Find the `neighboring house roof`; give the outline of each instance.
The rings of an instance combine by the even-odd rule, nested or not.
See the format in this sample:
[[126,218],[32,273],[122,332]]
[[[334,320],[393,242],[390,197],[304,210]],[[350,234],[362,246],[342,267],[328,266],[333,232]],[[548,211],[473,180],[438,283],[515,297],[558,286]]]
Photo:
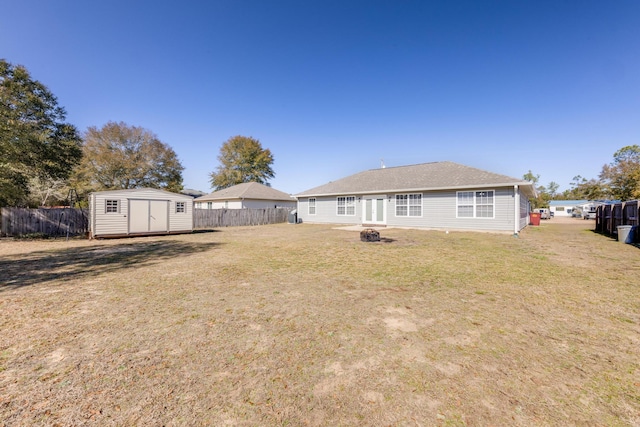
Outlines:
[[535,197],[535,190],[532,183],[522,180],[447,161],[374,169],[361,172],[305,191],[296,195],[296,197],[355,194],[371,194],[383,192],[397,192],[452,189],[477,188],[491,186],[503,186],[520,185],[528,196]]
[[249,182],[240,184],[223,189],[195,199],[196,202],[200,202],[220,200],[242,199],[261,200],[288,201],[296,201],[288,194],[256,182]]

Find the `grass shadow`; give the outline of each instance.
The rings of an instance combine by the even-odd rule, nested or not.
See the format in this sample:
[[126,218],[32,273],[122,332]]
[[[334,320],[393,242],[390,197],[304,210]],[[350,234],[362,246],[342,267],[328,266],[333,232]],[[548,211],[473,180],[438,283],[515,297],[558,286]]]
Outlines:
[[113,271],[129,268],[161,263],[165,260],[210,250],[219,243],[188,243],[176,241],[152,241],[88,247],[73,248],[51,251],[40,251],[27,254],[4,256],[0,258],[0,292],[55,281],[76,279],[86,277],[92,277]]
[[365,241],[361,240],[361,242],[366,243],[380,244],[383,243],[392,243],[396,241],[396,239],[395,239],[380,237],[379,240]]
[[213,229],[194,229],[192,232],[192,234],[209,233],[213,233],[218,232],[221,230]]
[[[640,234],[636,229],[630,237],[631,242],[626,242],[627,245],[632,246],[640,250]],[[588,230],[596,234],[608,238],[610,242],[615,242],[619,243],[617,236],[604,233],[593,229]]]

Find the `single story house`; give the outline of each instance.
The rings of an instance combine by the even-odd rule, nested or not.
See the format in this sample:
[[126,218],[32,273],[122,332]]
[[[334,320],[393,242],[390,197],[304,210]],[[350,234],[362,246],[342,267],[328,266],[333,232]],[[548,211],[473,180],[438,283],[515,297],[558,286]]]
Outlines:
[[374,226],[396,226],[510,232],[516,234],[529,223],[530,199],[536,196],[535,188],[530,182],[447,161],[396,167],[389,167],[364,171],[296,194],[298,202],[297,217],[305,222],[347,224]]
[[265,185],[255,182],[249,182],[236,185],[199,197],[194,200],[196,208],[203,209],[237,209],[286,208],[296,208],[296,199],[288,194]]
[[582,210],[586,206],[590,205],[592,202],[585,200],[550,200],[549,203],[549,210],[553,213],[554,217],[572,217],[574,209],[579,208]]
[[190,196],[157,189],[142,188],[140,189],[129,189],[94,192],[89,195],[89,208],[90,212],[89,225],[91,238],[116,237],[121,237],[137,235],[148,235],[190,233],[193,229],[193,200]]

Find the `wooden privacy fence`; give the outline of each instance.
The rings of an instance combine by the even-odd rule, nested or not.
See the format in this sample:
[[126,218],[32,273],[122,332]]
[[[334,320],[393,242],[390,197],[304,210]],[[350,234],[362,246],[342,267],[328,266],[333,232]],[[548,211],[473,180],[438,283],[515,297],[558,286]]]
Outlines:
[[41,208],[37,209],[17,208],[8,208],[4,207],[1,209],[0,230],[0,236],[7,237],[18,237],[31,234],[38,234],[50,236],[82,235],[88,231],[88,211],[76,208]]
[[194,209],[193,221],[194,229],[202,229],[219,227],[240,226],[249,226],[271,224],[282,223],[287,222],[289,213],[291,212],[291,208],[266,208],[262,209]]

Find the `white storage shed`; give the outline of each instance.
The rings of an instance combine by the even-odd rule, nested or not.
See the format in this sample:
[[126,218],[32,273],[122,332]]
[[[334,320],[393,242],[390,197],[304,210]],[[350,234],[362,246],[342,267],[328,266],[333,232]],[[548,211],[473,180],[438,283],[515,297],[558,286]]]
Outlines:
[[137,235],[149,235],[190,233],[193,229],[193,199],[189,196],[151,188],[116,190],[91,193],[89,197],[90,218],[89,225],[91,238],[123,237]]

